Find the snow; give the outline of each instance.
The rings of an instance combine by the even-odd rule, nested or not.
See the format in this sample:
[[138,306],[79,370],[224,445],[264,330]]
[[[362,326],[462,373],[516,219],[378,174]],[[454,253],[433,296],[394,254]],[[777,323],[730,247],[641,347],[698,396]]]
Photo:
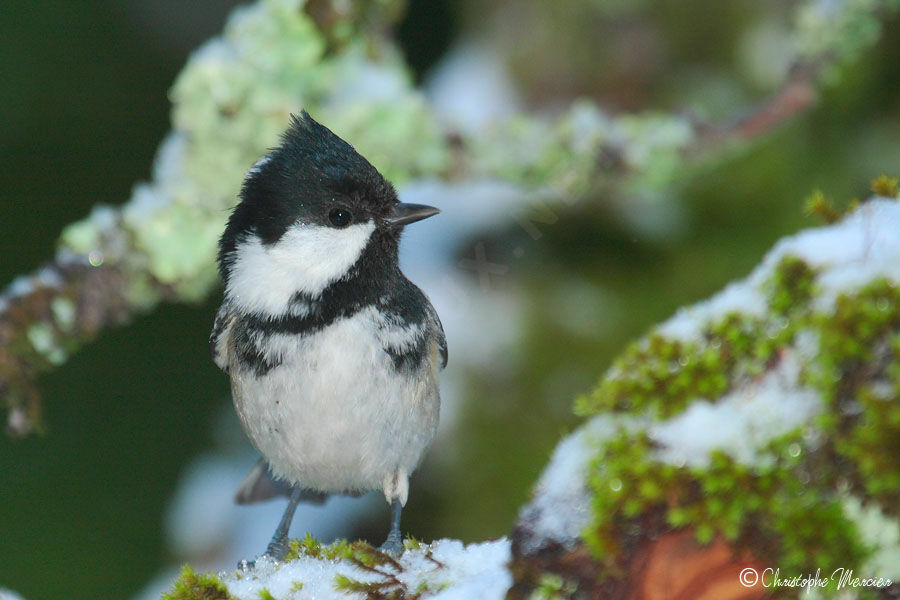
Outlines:
[[769,266],[771,260],[780,260],[780,256],[797,255],[813,266],[823,268],[823,273],[816,279],[823,292],[815,298],[816,309],[829,310],[839,294],[854,291],[881,276],[900,283],[900,201],[877,198],[864,204],[838,224],[823,228],[804,231],[779,243],[765,260],[763,266]]
[[656,458],[674,466],[708,467],[710,451],[721,450],[742,464],[757,465],[768,457],[759,455],[759,450],[772,440],[789,433],[798,427],[811,424],[816,416],[825,410],[824,402],[816,391],[798,386],[801,363],[794,352],[786,352],[777,367],[758,380],[753,381],[727,394],[713,403],[703,400],[694,401],[685,411],[666,421],[651,425],[648,429],[649,437],[663,446]]
[[0,600],[25,600],[21,596],[14,592],[8,589],[4,588],[0,588]]
[[[430,587],[435,588],[446,582],[450,586],[434,596],[435,600],[469,600],[473,598],[480,598],[487,600],[494,598],[505,598],[507,591],[512,584],[512,577],[506,567],[511,559],[509,539],[503,539],[464,546],[460,541],[444,540],[436,543],[431,557],[446,565],[445,569],[434,570],[423,557],[418,558],[422,569],[433,569],[424,572]],[[416,586],[410,585],[410,589],[416,590]]]
[[557,446],[549,464],[545,469],[536,486],[533,500],[520,511],[518,541],[521,554],[530,555],[554,542],[568,548],[575,544],[590,521],[590,494],[585,484],[587,469],[601,442],[616,433],[620,426],[630,427],[634,425],[632,419],[618,419],[611,416],[597,416],[561,441]]
[[706,324],[720,319],[732,312],[738,312],[752,316],[762,317],[766,311],[766,300],[761,290],[750,284],[747,279],[727,285],[722,291],[708,300],[692,306],[679,309],[675,315],[657,328],[657,332],[663,336],[686,341],[698,339]]
[[335,591],[335,579],[339,574],[361,582],[387,581],[395,576],[399,589],[410,592],[426,589],[433,592],[422,597],[443,600],[466,600],[473,598],[488,600],[504,598],[513,580],[506,567],[510,559],[510,544],[507,538],[498,540],[466,545],[456,540],[439,540],[421,549],[407,550],[397,561],[399,568],[388,563],[378,566],[373,570],[364,570],[347,561],[319,559],[304,556],[287,563],[275,563],[267,559],[261,560],[251,571],[233,571],[219,576],[232,596],[242,600],[257,600],[263,588],[280,600],[289,600],[295,598],[363,598],[364,594]]
[[874,550],[864,564],[860,566],[859,571],[866,576],[873,576],[889,578],[895,581],[900,581],[900,523],[897,519],[884,514],[879,507],[871,503],[865,504],[858,498],[851,496],[845,499],[843,503],[844,514],[856,525],[862,539]]
[[739,312],[752,316],[762,316],[766,310],[764,287],[779,262],[788,255],[799,258],[821,271],[816,281],[821,291],[814,299],[814,308],[821,310],[830,310],[839,294],[855,291],[878,277],[884,277],[900,283],[900,206],[897,200],[876,197],[863,204],[839,222],[832,225],[805,230],[780,240],[747,278],[729,285],[709,300],[678,311],[676,315],[658,327],[657,332],[665,336],[685,341],[698,339],[706,324],[722,318],[731,312]]

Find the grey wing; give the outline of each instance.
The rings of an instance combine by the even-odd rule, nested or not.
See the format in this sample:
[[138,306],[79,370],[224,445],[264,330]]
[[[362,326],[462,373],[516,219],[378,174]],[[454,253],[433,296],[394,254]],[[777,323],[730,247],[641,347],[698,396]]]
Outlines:
[[228,373],[228,346],[233,326],[236,319],[234,315],[230,310],[227,303],[223,303],[216,316],[214,326],[209,339],[209,346],[212,359],[219,368]]
[[[256,503],[282,496],[290,496],[292,487],[286,482],[275,477],[264,459],[260,458],[242,482],[234,497],[235,503],[243,505]],[[312,504],[323,504],[329,496],[328,494],[311,490],[301,490],[300,501]],[[356,497],[362,495],[359,491],[348,491],[336,495]]]
[[428,300],[427,304],[428,310],[428,319],[433,338],[435,340],[437,350],[441,359],[440,368],[443,369],[446,367],[448,360],[448,350],[446,338],[441,321],[433,305]]
[[[287,482],[277,479],[273,476],[264,459],[260,458],[256,464],[241,484],[234,497],[235,503],[244,505],[265,501],[280,496],[290,496],[291,487]],[[314,504],[323,504],[327,498],[327,494],[304,489],[300,497],[302,501]]]

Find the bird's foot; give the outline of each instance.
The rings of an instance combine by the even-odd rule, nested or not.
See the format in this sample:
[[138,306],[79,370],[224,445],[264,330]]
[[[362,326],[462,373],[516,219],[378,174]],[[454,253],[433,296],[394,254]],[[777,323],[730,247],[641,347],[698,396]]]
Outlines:
[[264,555],[268,557],[272,560],[278,562],[283,562],[290,549],[290,545],[286,536],[282,537],[273,538],[269,544]]
[[267,547],[266,552],[254,560],[241,559],[237,565],[238,570],[245,571],[255,569],[257,561],[266,560],[274,562],[283,562],[290,549],[290,544],[287,538],[273,538]]
[[383,544],[379,547],[379,551],[386,553],[395,558],[400,556],[404,552],[404,547],[401,535],[399,530],[392,530]]

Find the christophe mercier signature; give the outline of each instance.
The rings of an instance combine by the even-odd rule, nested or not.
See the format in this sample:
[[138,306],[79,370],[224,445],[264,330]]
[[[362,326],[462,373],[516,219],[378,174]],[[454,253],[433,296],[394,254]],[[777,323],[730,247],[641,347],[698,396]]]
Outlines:
[[760,571],[752,568],[743,569],[740,574],[740,583],[746,587],[753,587],[759,584],[766,588],[829,588],[833,585],[836,590],[848,588],[882,588],[890,586],[893,582],[889,577],[863,577],[856,575],[853,569],[840,567],[832,571],[830,575],[823,575],[821,569],[817,569],[816,574],[800,575],[789,577],[782,577],[779,569],[766,568]]

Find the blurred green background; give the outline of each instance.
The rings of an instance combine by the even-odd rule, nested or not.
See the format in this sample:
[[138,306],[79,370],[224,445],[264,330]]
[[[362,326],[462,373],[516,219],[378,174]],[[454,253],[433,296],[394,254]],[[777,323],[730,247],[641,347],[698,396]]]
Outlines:
[[[533,242],[518,225],[484,232],[459,249],[462,257],[481,241],[494,251],[526,246],[501,285],[519,300],[526,317],[508,359],[471,372],[458,435],[417,475],[404,527],[422,539],[451,536],[470,541],[506,534],[559,437],[576,424],[570,408],[575,395],[590,388],[623,344],[682,305],[704,298],[732,279],[746,274],[778,237],[817,222],[802,215],[802,199],[816,188],[840,204],[868,194],[868,182],[881,173],[900,173],[900,19],[887,21],[879,44],[841,72],[815,108],[762,139],[687,169],[678,186],[657,203],[636,204],[637,216],[601,194],[560,212],[560,220]],[[122,598],[137,592],[168,558],[162,535],[163,514],[183,465],[212,444],[210,426],[229,399],[227,381],[208,359],[206,340],[219,298],[198,306],[168,305],[126,327],[110,331],[41,381],[48,435],[16,441],[0,437],[0,583],[30,598]],[[38,267],[52,255],[59,230],[98,203],[122,204],[136,181],[148,179],[156,147],[168,129],[167,90],[191,50],[219,31],[235,1],[132,0],[124,2],[0,2],[1,129],[0,286]],[[535,0],[412,1],[396,33],[419,80],[456,41],[466,36],[489,38],[514,75],[526,108],[544,111],[587,95],[612,111],[687,109],[716,121],[738,115],[778,86],[778,35],[789,29],[797,3],[772,1],[639,1],[546,3]],[[378,538],[382,522],[359,530]],[[647,230],[635,222],[661,221],[664,226]]]

